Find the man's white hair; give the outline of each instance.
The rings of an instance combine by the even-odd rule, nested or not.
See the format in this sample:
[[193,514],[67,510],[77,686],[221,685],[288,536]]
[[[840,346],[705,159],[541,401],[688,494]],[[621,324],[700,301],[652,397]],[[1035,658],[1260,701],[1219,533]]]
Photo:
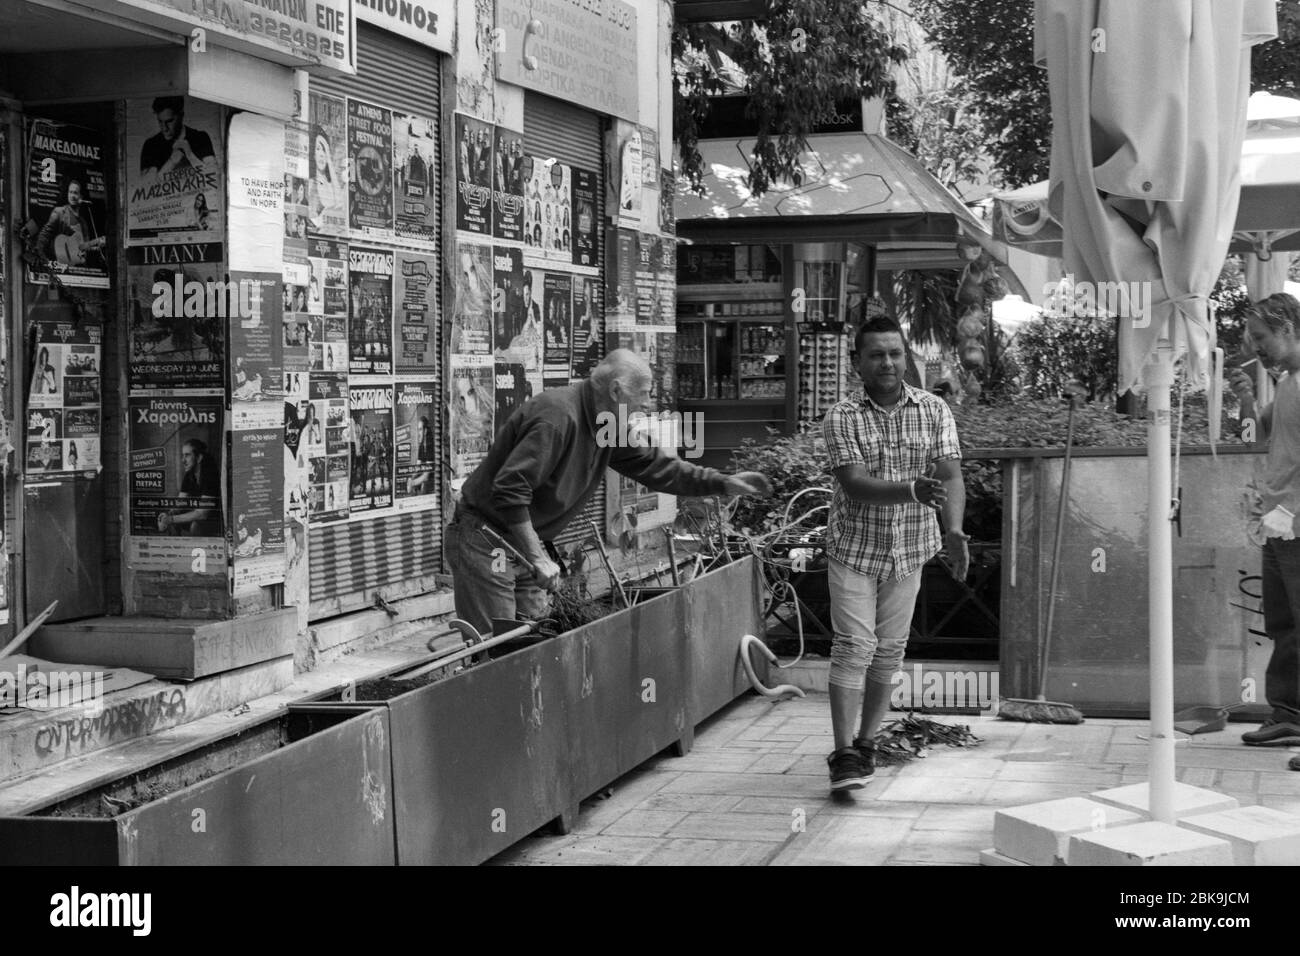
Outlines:
[[651,376],[651,370],[645,359],[630,349],[620,348],[612,351],[598,364],[591,374],[590,379],[594,387],[606,394],[610,393],[613,383],[617,381],[624,389],[630,389],[649,380]]

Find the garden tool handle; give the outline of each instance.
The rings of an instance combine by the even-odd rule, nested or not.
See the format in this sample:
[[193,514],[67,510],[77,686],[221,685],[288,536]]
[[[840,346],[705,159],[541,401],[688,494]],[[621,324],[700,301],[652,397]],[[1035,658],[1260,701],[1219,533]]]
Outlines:
[[500,548],[508,555],[521,563],[536,577],[537,569],[534,563],[493,528],[485,524],[480,526],[480,532],[491,546]]

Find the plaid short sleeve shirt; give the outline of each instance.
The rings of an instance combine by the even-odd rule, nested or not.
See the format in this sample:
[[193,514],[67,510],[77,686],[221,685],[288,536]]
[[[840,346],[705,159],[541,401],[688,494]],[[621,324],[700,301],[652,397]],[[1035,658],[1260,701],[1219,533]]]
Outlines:
[[[864,465],[872,477],[890,481],[909,481],[923,476],[929,464],[961,457],[955,421],[947,404],[939,397],[904,383],[902,400],[891,409],[886,410],[865,395],[842,401],[829,410],[822,424],[832,470],[845,465]],[[827,551],[830,557],[863,574],[887,580],[903,578],[916,571],[942,549],[942,537],[936,512],[924,504],[874,505],[851,500],[837,482],[830,511]]]

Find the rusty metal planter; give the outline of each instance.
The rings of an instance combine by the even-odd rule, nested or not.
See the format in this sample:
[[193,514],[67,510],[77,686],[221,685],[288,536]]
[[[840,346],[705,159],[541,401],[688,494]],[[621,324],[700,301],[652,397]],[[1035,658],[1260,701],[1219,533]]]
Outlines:
[[744,633],[763,634],[754,561],[745,559],[694,580],[681,588],[566,633],[384,701],[390,716],[397,854],[399,864],[478,864],[550,822],[565,832],[576,816],[579,802],[672,744],[682,753],[690,748],[695,725],[750,688],[736,653]]
[[[0,863],[57,865],[332,864],[393,864],[395,857],[388,715],[381,707],[292,705],[285,712],[245,732],[36,811],[31,815],[0,818]],[[104,795],[121,791],[125,779],[143,789],[193,772],[206,761],[230,768],[111,817],[93,812]],[[249,752],[270,749],[250,760],[241,760],[241,747]]]

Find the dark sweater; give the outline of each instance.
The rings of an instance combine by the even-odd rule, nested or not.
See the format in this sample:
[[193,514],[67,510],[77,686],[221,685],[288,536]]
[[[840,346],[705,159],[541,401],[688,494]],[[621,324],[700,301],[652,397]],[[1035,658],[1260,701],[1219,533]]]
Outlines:
[[655,447],[600,447],[596,440],[597,427],[594,391],[589,381],[547,391],[527,401],[508,418],[485,458],[466,481],[461,495],[467,505],[501,530],[530,519],[540,539],[551,540],[560,534],[596,490],[608,467],[654,490],[682,496],[725,494],[723,474],[714,469],[699,467],[669,455]]

